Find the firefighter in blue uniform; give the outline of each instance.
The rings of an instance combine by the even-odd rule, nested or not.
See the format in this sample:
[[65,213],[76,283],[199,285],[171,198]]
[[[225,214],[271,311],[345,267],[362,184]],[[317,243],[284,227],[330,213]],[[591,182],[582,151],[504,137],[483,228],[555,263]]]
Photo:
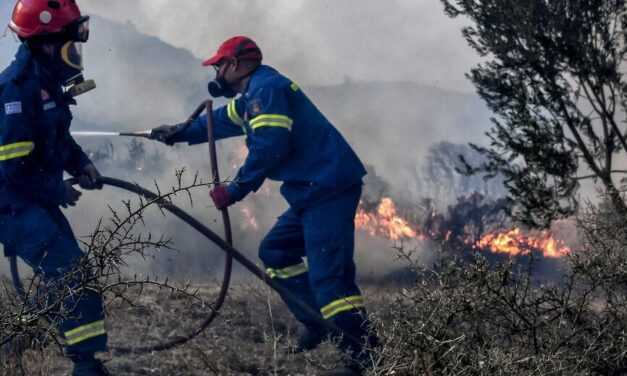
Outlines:
[[[259,255],[267,269],[267,273],[320,312],[319,318],[329,320],[354,338],[362,338],[365,342],[357,344],[345,339],[340,341],[340,347],[351,354],[356,364],[364,358],[365,343],[372,343],[374,338],[368,335],[368,322],[365,314],[364,299],[355,281],[356,272],[353,259],[354,243],[354,217],[360,198],[365,168],[343,137],[306,96],[299,86],[272,68],[261,64],[262,54],[255,42],[245,37],[234,37],[223,43],[215,55],[202,64],[216,68],[216,79],[209,84],[209,92],[215,97],[235,98],[226,106],[215,110],[212,115],[216,139],[245,135],[249,154],[233,182],[225,186],[216,186],[210,194],[217,208],[222,209],[240,201],[250,193],[258,190],[266,178],[283,182],[281,192],[290,205],[260,245]],[[205,114],[187,127],[183,124],[159,127],[152,131],[153,138],[171,144],[185,141],[192,145],[207,141]],[[288,307],[307,330],[299,339],[298,350],[314,349],[329,334],[313,319],[287,301]]]
[[[82,15],[74,0],[18,0],[15,6],[9,27],[22,41],[14,61],[0,75],[1,108],[0,113],[0,242],[8,256],[18,256],[45,279],[50,297],[54,299],[54,287],[63,290],[77,287],[79,276],[68,277],[83,256],[69,224],[59,208],[75,205],[81,193],[62,180],[64,171],[78,178],[82,189],[101,189],[98,171],[70,135],[69,129],[72,118],[69,105],[74,103],[70,93],[77,93],[90,85],[82,77],[80,44],[88,39],[88,17]],[[107,375],[107,371],[94,356],[96,352],[105,351],[107,338],[103,320],[102,297],[89,289],[65,298],[61,314],[50,314],[49,319],[57,325],[66,345],[66,354],[74,363],[73,375]]]

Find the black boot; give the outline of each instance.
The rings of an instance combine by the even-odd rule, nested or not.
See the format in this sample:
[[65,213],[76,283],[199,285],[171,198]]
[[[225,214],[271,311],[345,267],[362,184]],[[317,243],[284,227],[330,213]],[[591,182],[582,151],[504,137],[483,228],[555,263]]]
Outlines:
[[86,355],[72,356],[71,358],[74,363],[74,367],[73,369],[72,376],[111,376],[100,360],[96,359],[93,354],[88,354]]
[[338,334],[338,348],[348,356],[347,368],[358,374],[362,374],[364,370],[372,366],[373,361],[377,355],[377,349],[380,345],[379,339],[373,331],[365,311],[359,311],[341,315],[334,318],[334,324],[344,332]]
[[329,332],[324,328],[319,327],[315,326],[311,326],[303,325],[299,331],[297,340],[297,344],[294,350],[295,353],[299,353],[312,350],[316,348],[324,341],[328,338]]

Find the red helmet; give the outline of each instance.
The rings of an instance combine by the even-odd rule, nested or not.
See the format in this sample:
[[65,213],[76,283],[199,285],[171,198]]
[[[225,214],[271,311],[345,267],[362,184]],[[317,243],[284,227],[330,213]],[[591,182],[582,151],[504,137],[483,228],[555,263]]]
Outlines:
[[[63,32],[71,25],[84,23],[88,17],[82,17],[80,10],[75,0],[18,0],[16,4],[8,27],[15,32],[19,37],[27,39],[34,37]],[[80,31],[85,33],[85,29]]]
[[220,63],[222,59],[232,57],[241,59],[254,60],[261,62],[263,57],[260,49],[256,43],[250,38],[243,36],[235,36],[223,42],[216,53],[210,58],[204,61],[202,65],[206,66],[215,65]]

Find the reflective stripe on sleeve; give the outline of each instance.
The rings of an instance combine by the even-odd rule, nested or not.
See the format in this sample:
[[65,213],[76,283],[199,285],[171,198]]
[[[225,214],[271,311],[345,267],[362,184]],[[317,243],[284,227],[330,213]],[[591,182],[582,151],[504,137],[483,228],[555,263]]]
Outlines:
[[299,264],[280,269],[268,268],[266,272],[270,278],[288,279],[305,273],[309,270],[307,266],[304,262]]
[[356,295],[343,298],[336,300],[325,306],[321,308],[321,312],[324,319],[328,319],[338,314],[347,311],[354,310],[365,307],[363,295]]
[[279,127],[284,128],[290,130],[292,129],[293,120],[288,117],[284,115],[268,114],[263,114],[265,115],[260,115],[254,118],[250,121],[251,128],[254,130],[261,127]]
[[35,147],[34,143],[30,141],[26,142],[22,142],[6,145],[4,146],[0,146],[0,161],[4,161],[12,159],[19,158],[27,156],[32,153]]
[[235,99],[227,105],[227,114],[230,120],[235,124],[243,128],[244,128],[244,122],[240,116],[237,111]]
[[92,338],[95,337],[106,334],[106,332],[103,319],[89,324],[84,325],[64,333],[67,345],[74,345]]

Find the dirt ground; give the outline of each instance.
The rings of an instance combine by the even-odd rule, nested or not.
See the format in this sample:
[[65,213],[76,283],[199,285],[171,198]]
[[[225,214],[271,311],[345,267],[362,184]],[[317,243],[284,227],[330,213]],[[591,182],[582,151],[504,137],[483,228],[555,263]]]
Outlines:
[[[107,353],[99,355],[113,375],[315,375],[340,365],[343,357],[331,343],[326,343],[316,350],[302,354],[294,354],[292,350],[296,340],[297,324],[278,297],[267,288],[256,285],[239,285],[232,288],[228,299],[219,316],[210,327],[197,338],[186,344],[171,350],[143,355]],[[196,328],[208,312],[207,307],[187,297],[149,289],[134,299],[132,305],[120,299],[114,300],[108,305],[107,326],[110,337],[109,343],[111,347],[152,345],[167,338],[172,338]],[[58,346],[52,345],[41,351],[30,350],[25,353],[23,364],[25,375],[68,375],[71,369],[71,363],[63,358]],[[391,288],[382,289],[371,286],[365,288],[369,309],[376,314],[394,294]],[[206,287],[199,291],[198,295],[210,302],[215,295],[215,289]]]

